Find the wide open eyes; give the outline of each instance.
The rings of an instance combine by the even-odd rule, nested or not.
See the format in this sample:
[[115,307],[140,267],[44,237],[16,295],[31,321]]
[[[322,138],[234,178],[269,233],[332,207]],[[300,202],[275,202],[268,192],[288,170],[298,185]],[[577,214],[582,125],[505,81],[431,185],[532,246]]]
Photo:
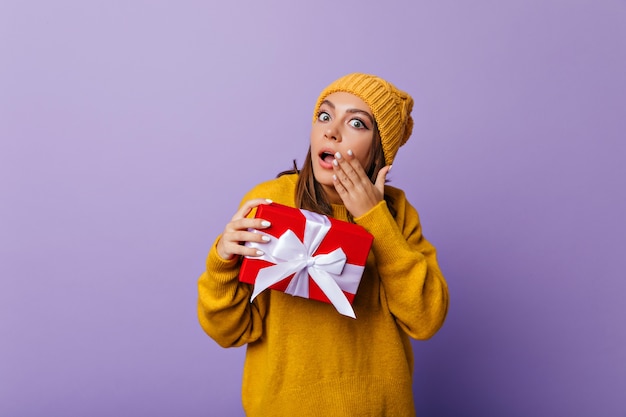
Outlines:
[[349,120],[349,125],[357,129],[367,129],[367,127],[363,121],[357,118],[356,118]]
[[320,111],[318,114],[318,121],[325,122],[327,122],[331,120],[331,119],[330,115],[326,112],[324,111]]

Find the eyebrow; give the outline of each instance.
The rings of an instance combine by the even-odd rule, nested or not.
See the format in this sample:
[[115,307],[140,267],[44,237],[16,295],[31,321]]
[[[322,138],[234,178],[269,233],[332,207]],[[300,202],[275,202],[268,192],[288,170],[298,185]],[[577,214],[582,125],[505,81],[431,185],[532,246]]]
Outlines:
[[[373,117],[371,114],[364,110],[358,109],[347,109],[346,112],[349,113],[358,113],[363,114],[368,117],[371,123],[374,124],[375,122]],[[334,110],[335,106],[332,102],[328,100],[324,100],[320,105],[326,104]]]

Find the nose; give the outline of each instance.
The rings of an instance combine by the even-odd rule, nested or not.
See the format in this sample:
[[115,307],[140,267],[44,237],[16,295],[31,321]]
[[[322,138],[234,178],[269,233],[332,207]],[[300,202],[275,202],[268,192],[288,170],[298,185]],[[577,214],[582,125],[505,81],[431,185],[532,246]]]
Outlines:
[[341,136],[339,131],[335,125],[334,123],[330,123],[327,127],[326,131],[325,132],[325,138],[336,141],[341,141]]

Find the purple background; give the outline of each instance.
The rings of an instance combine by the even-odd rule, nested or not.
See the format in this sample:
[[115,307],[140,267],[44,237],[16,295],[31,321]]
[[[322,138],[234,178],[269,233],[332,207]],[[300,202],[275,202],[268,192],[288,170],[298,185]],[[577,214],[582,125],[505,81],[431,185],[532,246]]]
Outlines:
[[390,183],[404,189],[420,212],[426,236],[438,247],[440,262],[451,289],[451,306],[445,327],[429,342],[414,342],[416,407],[420,416],[626,416],[626,220],[626,2],[622,0],[394,1],[245,2],[163,1],[1,1],[0,10],[0,416],[241,416],[240,385],[244,349],[222,349],[202,332],[196,318],[196,283],[210,245],[232,214],[245,190],[305,157],[314,102],[324,85],[350,71],[379,73],[415,97],[414,135],[397,157]]

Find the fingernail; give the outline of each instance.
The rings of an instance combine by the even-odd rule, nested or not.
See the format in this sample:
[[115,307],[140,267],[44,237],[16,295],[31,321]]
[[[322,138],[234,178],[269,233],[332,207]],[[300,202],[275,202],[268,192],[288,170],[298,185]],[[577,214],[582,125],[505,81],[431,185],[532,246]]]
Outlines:
[[393,166],[394,165],[390,165],[388,172],[390,172]]
[[337,181],[337,176],[333,174],[333,176],[332,177],[334,181]]
[[352,150],[348,150],[347,153],[349,156],[353,156],[353,154]]
[[256,256],[257,255],[259,256],[264,255],[264,252],[260,250],[257,250],[256,252]]
[[266,235],[263,235],[262,238],[263,241],[268,242],[270,241],[270,237]]
[[337,159],[341,159],[342,157],[340,153],[338,152],[336,152],[335,157]]
[[263,220],[261,224],[264,227],[268,227],[272,224],[269,221]]
[[338,166],[338,163],[336,159],[334,159],[332,163],[333,163],[334,166]]
[[271,204],[272,203],[274,202],[270,199],[265,199],[266,202]]

